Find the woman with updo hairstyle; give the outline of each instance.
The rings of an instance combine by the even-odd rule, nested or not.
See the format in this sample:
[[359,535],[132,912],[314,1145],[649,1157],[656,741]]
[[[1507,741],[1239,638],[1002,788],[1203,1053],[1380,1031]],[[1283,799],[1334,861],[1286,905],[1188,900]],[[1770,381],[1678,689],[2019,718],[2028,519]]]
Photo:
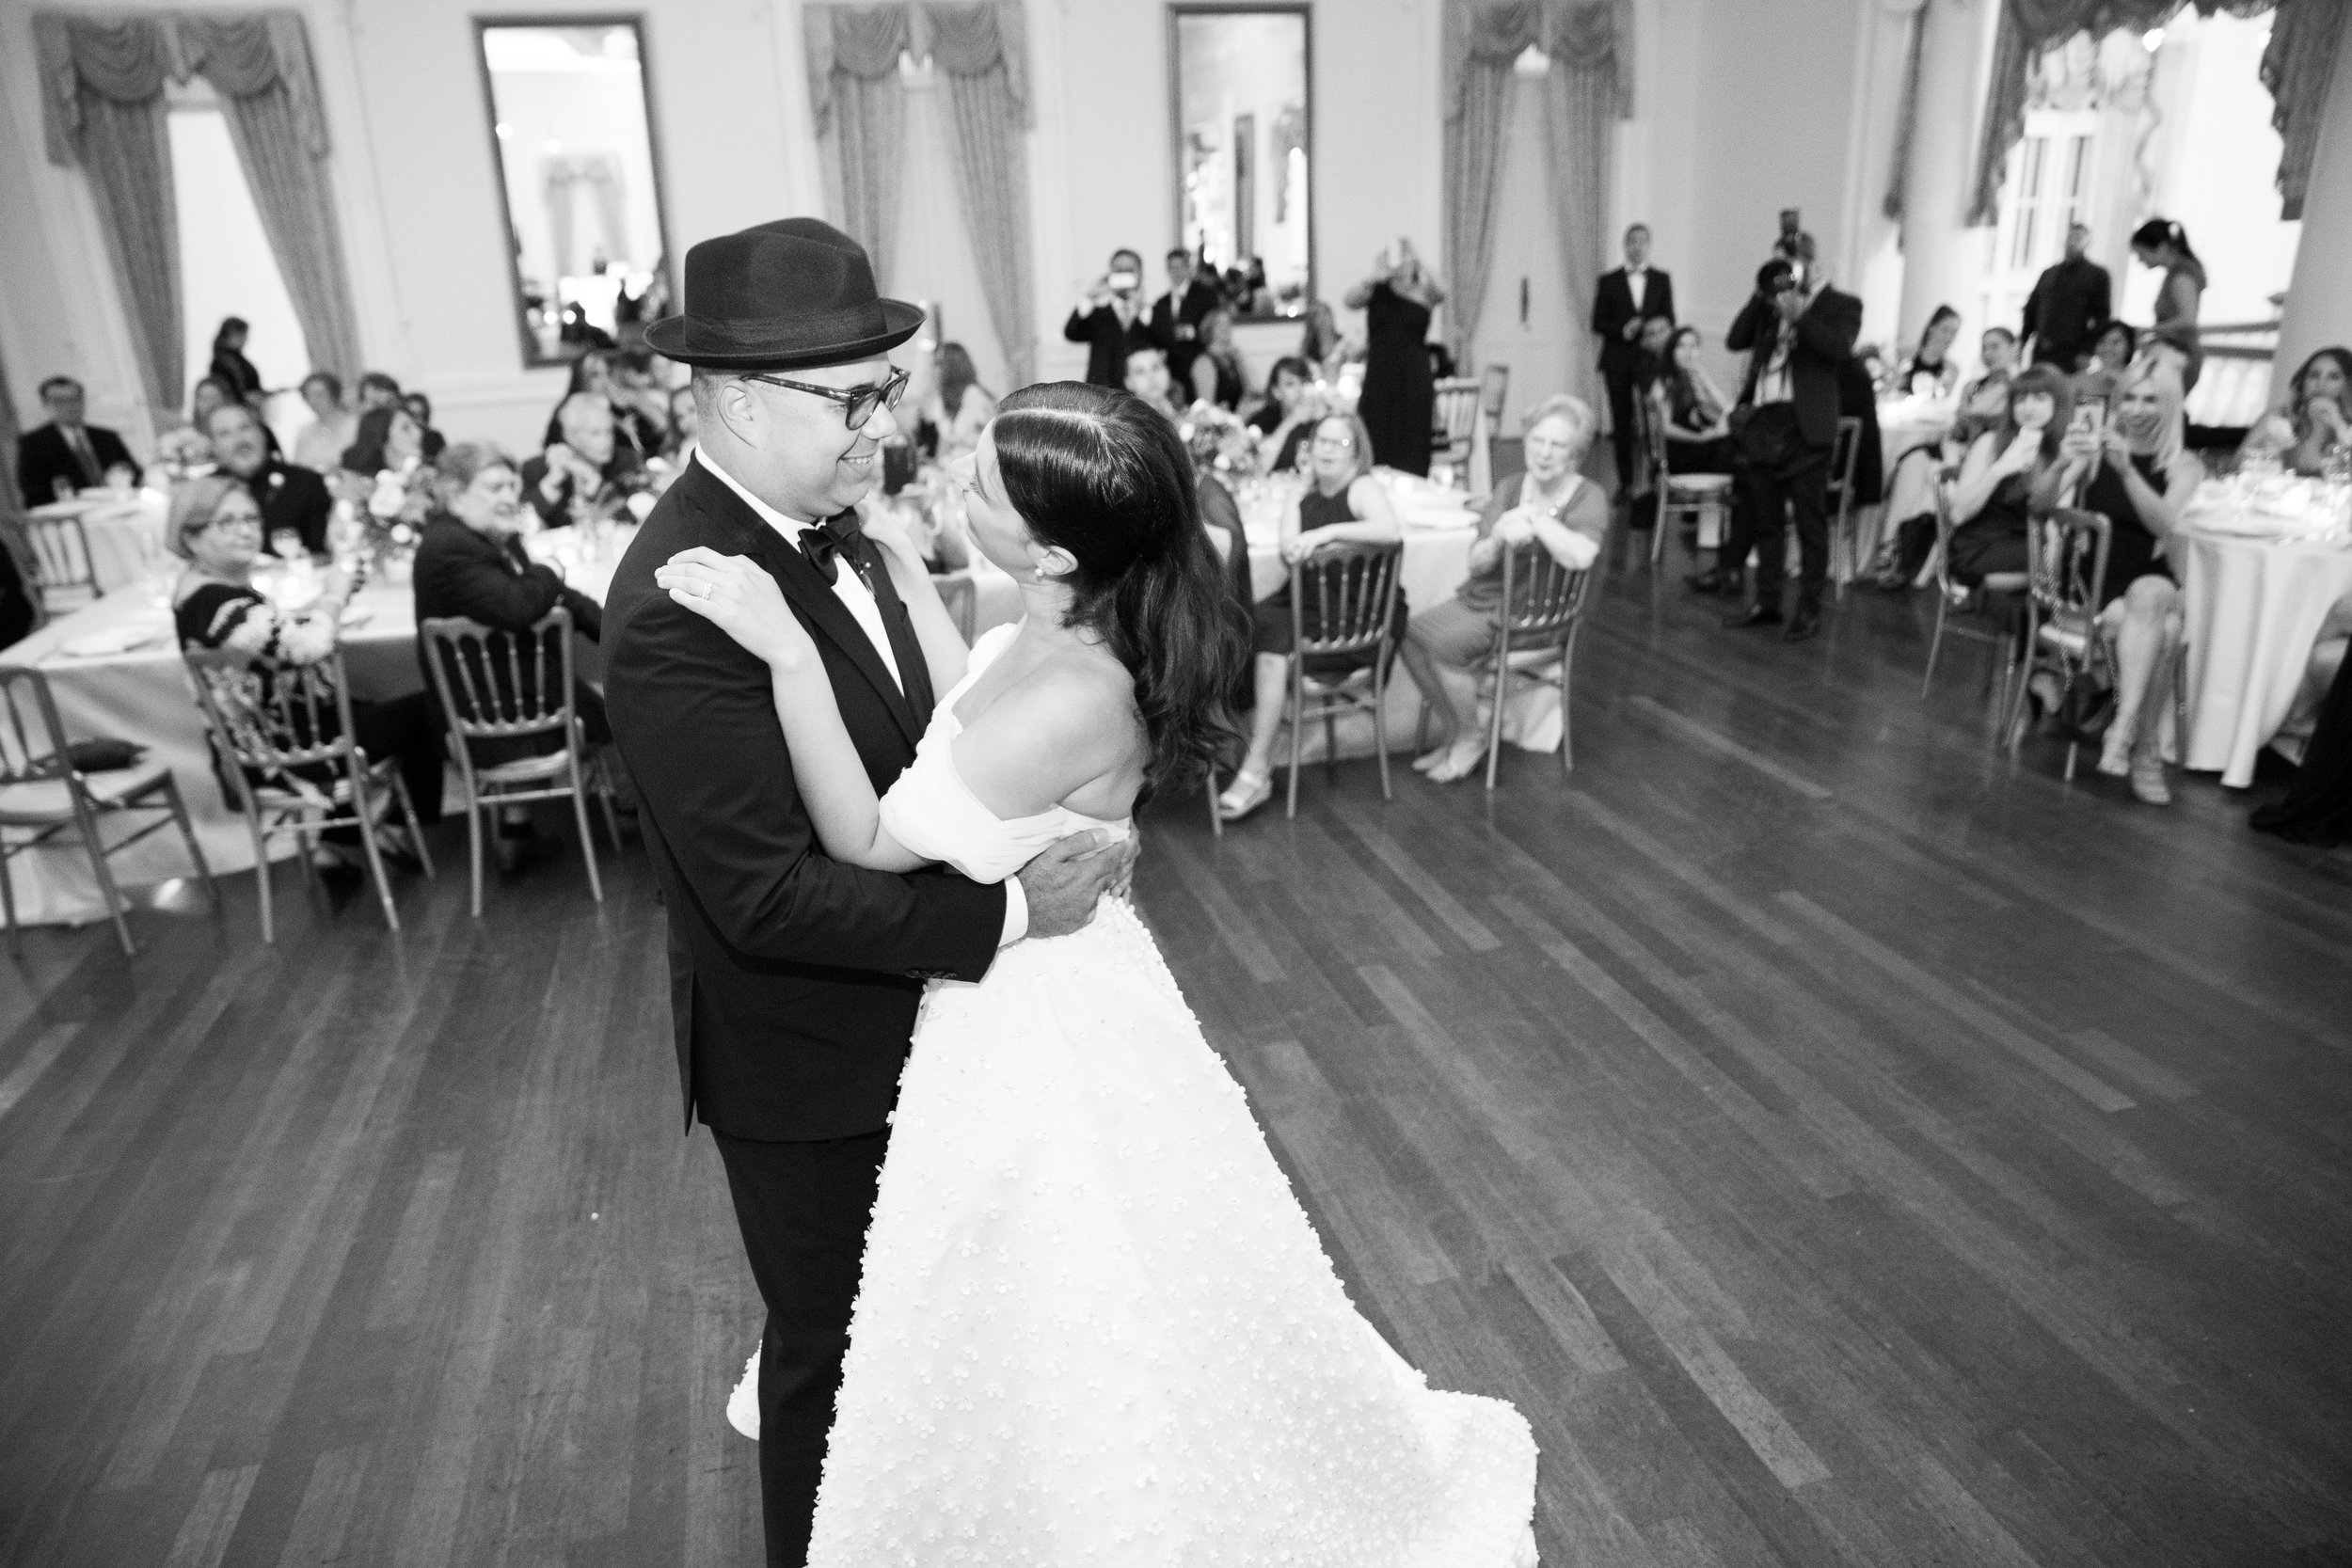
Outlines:
[[2154,306],[2151,340],[2164,351],[2176,355],[2184,391],[2193,391],[2201,370],[2202,351],[2198,329],[2201,298],[2208,280],[2203,265],[2190,246],[2184,227],[2176,221],[2153,217],[2133,232],[2130,243],[2133,254],[2143,264],[2165,274]]

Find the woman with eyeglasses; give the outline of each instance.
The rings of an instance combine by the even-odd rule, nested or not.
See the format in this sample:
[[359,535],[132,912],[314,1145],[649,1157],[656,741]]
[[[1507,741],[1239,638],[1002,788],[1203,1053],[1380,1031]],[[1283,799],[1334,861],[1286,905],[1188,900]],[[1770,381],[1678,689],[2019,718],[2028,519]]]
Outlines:
[[[1301,561],[1325,545],[1343,543],[1394,543],[1402,539],[1401,523],[1383,485],[1372,475],[1371,437],[1360,417],[1336,413],[1321,420],[1309,445],[1309,487],[1285,512],[1281,526],[1281,552],[1285,564]],[[1295,648],[1291,589],[1286,578],[1283,585],[1253,607],[1252,627],[1255,699],[1248,750],[1238,773],[1218,800],[1219,814],[1228,821],[1242,818],[1265,804],[1273,794],[1271,756],[1283,717]],[[1391,626],[1393,641],[1403,643],[1410,613],[1401,586],[1395,594]],[[1311,639],[1322,634],[1320,604],[1312,599],[1303,608],[1304,634]]]
[[[358,583],[342,570],[327,571],[320,595],[297,610],[279,609],[252,580],[264,538],[261,507],[241,481],[215,474],[185,482],[173,491],[166,544],[189,564],[173,589],[174,626],[183,647],[229,648],[253,656],[255,675],[266,685],[276,669],[312,666],[331,657],[339,644],[341,617]],[[355,740],[371,759],[395,757],[418,818],[428,826],[440,818],[443,765],[438,724],[427,695],[421,691],[383,701],[351,701]],[[326,831],[320,862],[326,868],[354,872],[361,869],[358,832],[354,827]],[[378,848],[411,869],[422,866],[403,827],[388,822],[377,829]],[[319,784],[334,783],[323,767]]]

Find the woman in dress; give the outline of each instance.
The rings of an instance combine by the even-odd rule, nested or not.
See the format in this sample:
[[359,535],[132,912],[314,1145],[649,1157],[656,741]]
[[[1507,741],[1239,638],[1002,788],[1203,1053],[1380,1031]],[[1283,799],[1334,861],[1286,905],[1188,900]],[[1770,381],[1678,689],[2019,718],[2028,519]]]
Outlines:
[[[2072,495],[2075,505],[2109,519],[2110,542],[2098,624],[2115,650],[2117,708],[2104,738],[2099,769],[2108,775],[2128,778],[2135,797],[2149,805],[2169,803],[2157,723],[2140,721],[2167,710],[2182,624],[2180,591],[2165,554],[2183,508],[2205,476],[2201,464],[2185,449],[2180,380],[2169,363],[2150,358],[2125,372],[2112,415],[2102,436],[2070,433],[2061,443],[2061,460],[2039,483],[2031,510],[2042,515]],[[2058,702],[2055,682],[2038,683],[2037,700],[2046,706]]]
[[1269,372],[1265,398],[1245,421],[1261,434],[1260,450],[1268,473],[1291,471],[1297,467],[1321,409],[1321,401],[1311,391],[1312,373],[1309,362],[1294,356],[1278,359]]
[[[1009,946],[978,984],[935,984],[928,991],[894,1116],[806,1559],[813,1568],[1247,1564],[1492,1568],[1531,1561],[1534,1446],[1524,1419],[1500,1401],[1432,1390],[1354,1310],[1232,1080],[1205,1040],[1140,920],[1114,898],[1078,933]],[[656,580],[769,663],[797,784],[829,856],[868,867],[905,870],[943,861],[975,879],[1003,879],[1049,840],[1082,829],[1126,835],[1136,800],[1216,752],[1221,695],[1241,655],[1173,425],[1130,395],[1064,383],[1014,392],[979,446],[967,502],[975,542],[1021,584],[1027,617],[964,649],[910,544],[880,515],[870,524],[942,693],[914,763],[880,800],[844,730],[817,651],[765,570],[699,548],[674,557]]]
[[2066,377],[2050,366],[2034,366],[2012,378],[2002,425],[1979,436],[1970,447],[1951,493],[1951,511],[1956,525],[1950,542],[1949,570],[1954,580],[1970,587],[2023,588],[2028,566],[2027,534],[2035,483],[2056,467],[2073,399]]
[[1394,259],[1384,251],[1372,274],[1344,296],[1347,307],[1368,310],[1366,369],[1358,410],[1373,437],[1372,462],[1404,472],[1426,476],[1431,463],[1433,440],[1434,380],[1425,342],[1433,310],[1447,295],[1406,241],[1400,240]]
[[959,342],[943,343],[937,356],[937,385],[932,396],[925,401],[924,416],[938,432],[937,459],[947,464],[969,456],[976,451],[979,436],[995,414],[994,398],[977,381],[977,369],[967,350]]
[[1898,378],[1898,392],[1915,397],[1933,399],[1949,395],[1958,384],[1959,367],[1950,359],[1950,350],[1962,325],[1960,313],[1948,305],[1938,306],[1926,325],[1918,351],[1902,366]]
[[[223,474],[186,481],[172,493],[166,543],[189,564],[173,589],[175,628],[182,646],[237,650],[254,657],[256,675],[266,684],[276,669],[315,665],[332,656],[339,642],[341,617],[359,583],[340,570],[328,570],[319,595],[299,610],[282,610],[255,588],[252,576],[264,541],[261,507],[242,482]],[[443,773],[440,728],[428,697],[421,691],[380,701],[351,701],[355,739],[371,759],[394,758],[415,814],[426,825],[440,819]],[[326,868],[354,872],[361,867],[361,840],[356,827],[326,830],[318,859]],[[402,827],[387,822],[376,829],[377,848],[403,865],[422,869],[415,846]],[[323,764],[312,782],[331,785],[336,780]]]
[[1233,338],[1232,313],[1223,308],[1212,311],[1201,321],[1200,329],[1204,346],[1191,367],[1192,390],[1196,399],[1236,412],[1247,390],[1246,372]]
[[221,322],[213,342],[208,375],[223,384],[232,400],[257,404],[263,391],[261,374],[243,352],[249,331],[248,324],[241,318],[230,315]]
[[2305,477],[2324,477],[2329,458],[2352,447],[2352,349],[2327,346],[2313,353],[2294,374],[2285,405],[2266,416],[2243,443],[2248,451],[2277,456],[2286,469]]
[[1502,553],[1505,547],[1538,540],[1561,565],[1580,572],[1593,565],[1606,539],[1612,515],[1608,496],[1578,471],[1595,435],[1595,418],[1585,403],[1565,394],[1547,398],[1529,410],[1522,424],[1526,470],[1499,483],[1482,513],[1469,560],[1470,573],[1454,598],[1410,619],[1403,659],[1438,724],[1436,743],[1411,765],[1437,782],[1454,782],[1476,771],[1486,753],[1486,736],[1474,721],[1477,669],[1491,652],[1502,610]]
[[[1281,555],[1290,563],[1332,542],[1392,543],[1402,539],[1401,523],[1384,487],[1372,473],[1371,440],[1361,418],[1337,413],[1318,421],[1309,450],[1310,484],[1285,510],[1281,525]],[[1281,586],[1253,608],[1251,645],[1254,656],[1254,702],[1248,750],[1237,775],[1218,799],[1219,814],[1227,820],[1239,820],[1272,799],[1272,754],[1286,705],[1295,644],[1291,590],[1287,577]],[[1401,584],[1395,594],[1392,627],[1395,642],[1403,643],[1410,614]],[[1306,606],[1304,632],[1311,639],[1321,633],[1319,603]]]
[[1701,353],[1702,338],[1695,326],[1677,329],[1668,343],[1666,370],[1656,384],[1656,402],[1666,439],[1668,470],[1673,474],[1731,473],[1735,446],[1727,421],[1730,404],[1705,367]]
[[2176,355],[2184,391],[2193,390],[2201,370],[2202,352],[2198,331],[2200,303],[2208,280],[2203,266],[2190,246],[2182,224],[2153,217],[2135,230],[2130,241],[2133,255],[2144,265],[2165,273],[2154,305],[2151,340],[2162,350]]

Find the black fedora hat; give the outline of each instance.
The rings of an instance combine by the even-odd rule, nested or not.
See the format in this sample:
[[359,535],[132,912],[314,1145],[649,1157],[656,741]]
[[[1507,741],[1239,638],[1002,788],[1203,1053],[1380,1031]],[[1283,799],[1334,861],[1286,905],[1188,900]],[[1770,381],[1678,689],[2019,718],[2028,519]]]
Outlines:
[[683,312],[652,323],[645,331],[646,345],[671,359],[712,369],[787,369],[850,362],[882,353],[910,339],[924,322],[924,311],[912,303],[879,297],[867,254],[856,241],[822,220],[794,216],[698,243],[686,254]]

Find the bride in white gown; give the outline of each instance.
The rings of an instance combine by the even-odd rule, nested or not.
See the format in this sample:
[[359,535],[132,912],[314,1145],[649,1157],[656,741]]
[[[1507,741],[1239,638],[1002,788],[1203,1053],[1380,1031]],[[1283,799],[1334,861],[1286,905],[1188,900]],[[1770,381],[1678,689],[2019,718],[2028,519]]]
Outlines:
[[[1148,932],[1123,900],[1107,899],[1082,931],[1007,947],[980,984],[934,983],[924,1003],[892,1126],[816,1513],[810,1568],[1328,1565],[1332,1568],[1512,1568],[1535,1561],[1531,1525],[1537,1454],[1527,1422],[1503,1401],[1432,1389],[1354,1309],[1227,1069],[1208,1045]],[[769,662],[798,784],[833,858],[893,871],[942,861],[977,880],[1003,879],[1053,840],[1088,828],[1124,837],[1136,795],[1210,747],[1239,648],[1219,610],[1220,568],[1199,523],[1185,454],[1168,422],[1123,392],[1063,383],[1013,393],[981,441],[966,502],[976,543],[1022,584],[1027,617],[964,648],[905,536],[868,527],[915,623],[940,699],[914,761],[879,800],[847,737],[813,646],[764,571],[703,549],[675,557],[656,580]]]

